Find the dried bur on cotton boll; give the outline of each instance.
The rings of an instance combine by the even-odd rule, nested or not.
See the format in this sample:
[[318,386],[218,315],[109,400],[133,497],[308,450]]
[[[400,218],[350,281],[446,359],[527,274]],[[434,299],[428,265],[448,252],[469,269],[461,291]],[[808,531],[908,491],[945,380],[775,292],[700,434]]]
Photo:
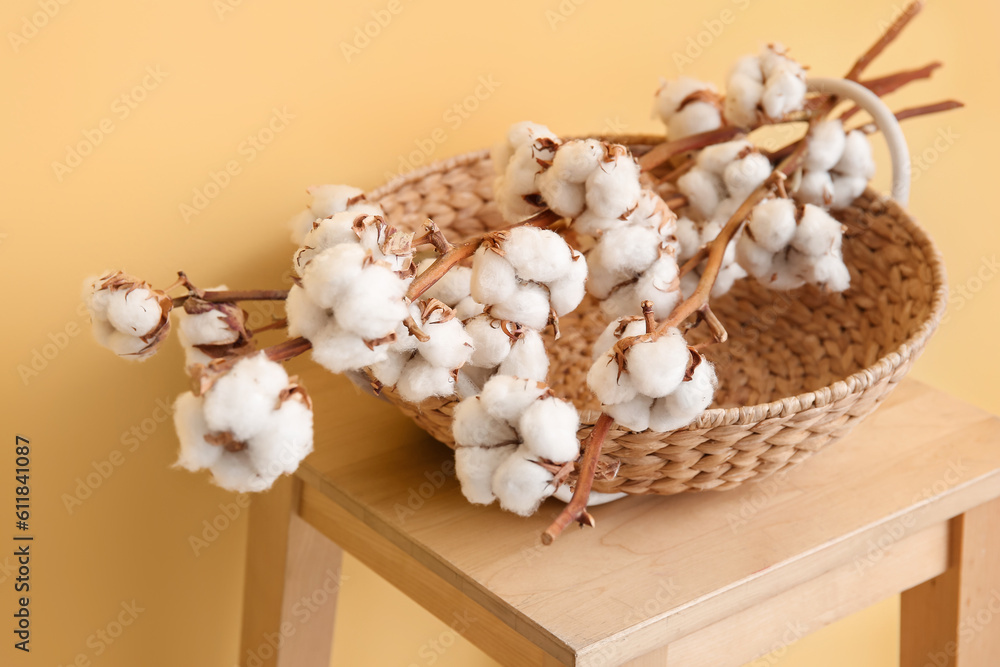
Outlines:
[[132,360],[143,361],[153,355],[166,338],[170,329],[169,314],[172,308],[172,300],[163,292],[152,288],[146,282],[119,271],[89,278],[85,282],[83,288],[83,299],[90,314],[94,336],[98,343],[124,358]]
[[181,445],[177,466],[192,471],[208,469],[219,486],[237,492],[257,492],[269,488],[280,475],[293,473],[313,446],[313,420],[311,402],[304,388],[288,376],[281,364],[270,360],[261,352],[242,358],[230,365],[200,367],[198,393],[187,392],[179,396],[175,404],[174,421]]
[[455,406],[453,432],[456,444],[456,472],[464,495],[471,503],[490,504],[497,498],[502,508],[523,516],[531,516],[544,499],[553,493],[569,471],[571,462],[578,458],[580,445],[577,435],[579,420],[577,410],[570,402],[556,398],[546,384],[534,380],[498,374],[486,383],[480,395],[468,397]]
[[[188,370],[199,364],[208,365],[213,360],[248,351],[251,346],[251,337],[246,327],[247,315],[243,309],[232,303],[215,303],[206,301],[195,296],[191,296],[184,302],[183,306],[173,310],[178,338],[185,353],[185,365]],[[213,291],[221,291],[229,289],[225,285],[209,288]]]

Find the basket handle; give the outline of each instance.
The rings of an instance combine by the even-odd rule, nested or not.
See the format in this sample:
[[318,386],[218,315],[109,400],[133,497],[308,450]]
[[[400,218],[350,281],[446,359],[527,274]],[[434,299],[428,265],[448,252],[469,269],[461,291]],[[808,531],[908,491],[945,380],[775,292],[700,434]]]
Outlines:
[[877,95],[857,82],[843,79],[809,77],[806,81],[808,89],[813,92],[830,93],[842,98],[849,99],[871,115],[876,125],[886,139],[891,158],[892,174],[892,198],[904,207],[908,204],[910,185],[910,157],[905,137],[894,114]]

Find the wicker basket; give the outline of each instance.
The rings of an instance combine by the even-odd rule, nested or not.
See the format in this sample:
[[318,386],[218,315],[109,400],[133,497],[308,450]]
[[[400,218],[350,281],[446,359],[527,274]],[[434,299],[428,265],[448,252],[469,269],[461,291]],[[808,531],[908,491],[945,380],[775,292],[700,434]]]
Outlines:
[[[882,402],[910,368],[940,320],[947,302],[943,261],[928,235],[894,201],[885,201],[869,191],[838,216],[847,226],[842,253],[851,273],[851,289],[831,296],[809,286],[787,293],[771,291],[750,279],[739,281],[726,296],[713,301],[713,309],[730,332],[729,342],[708,348],[707,357],[715,363],[720,381],[714,405],[688,427],[669,433],[633,432],[613,425],[603,449],[604,470],[613,472],[596,477],[594,491],[667,495],[687,491],[731,489],[748,480],[759,479],[801,461],[841,437]],[[398,178],[369,194],[369,199],[382,205],[392,225],[416,230],[429,216],[455,240],[504,225],[491,198],[494,169],[485,150],[442,161]],[[601,410],[585,384],[591,345],[607,324],[595,302],[587,300],[573,313],[560,319],[562,338],[545,340],[550,357],[549,383],[558,396],[572,400],[581,412],[581,439],[589,433]],[[456,400],[429,399],[418,405],[405,403],[390,387],[382,393],[437,440],[454,447],[450,424]],[[649,137],[616,137],[639,154],[648,148]]]

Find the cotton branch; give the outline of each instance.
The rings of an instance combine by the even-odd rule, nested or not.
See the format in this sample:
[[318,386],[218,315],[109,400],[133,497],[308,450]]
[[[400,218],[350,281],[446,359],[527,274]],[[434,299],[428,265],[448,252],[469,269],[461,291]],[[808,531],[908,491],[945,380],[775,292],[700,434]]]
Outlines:
[[856,62],[844,78],[856,81],[872,61],[893,42],[908,24],[923,8],[923,0],[917,0],[908,6],[903,12],[883,34]]
[[642,171],[649,171],[663,164],[674,156],[733,139],[745,131],[741,128],[729,126],[710,131],[692,135],[673,141],[666,141],[657,145],[638,159],[639,164]]

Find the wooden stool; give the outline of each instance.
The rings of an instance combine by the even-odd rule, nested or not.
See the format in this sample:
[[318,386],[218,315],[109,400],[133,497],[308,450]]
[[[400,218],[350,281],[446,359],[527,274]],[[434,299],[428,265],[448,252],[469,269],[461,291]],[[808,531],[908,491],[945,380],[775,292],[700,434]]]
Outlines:
[[[627,498],[595,509],[596,529],[570,529],[550,547],[541,546],[539,536],[561,506],[550,500],[530,519],[466,503],[454,478],[451,451],[427,437],[386,403],[361,396],[346,382],[319,369],[304,372],[317,408],[317,450],[295,476],[254,501],[250,515],[241,665],[328,666],[330,657],[335,603],[322,604],[310,616],[292,607],[298,600],[336,595],[340,546],[442,620],[470,619],[462,634],[503,665],[741,665],[891,595],[902,593],[901,666],[996,667],[1000,662],[1000,422],[997,418],[921,383],[909,379],[850,436],[788,472],[727,492]],[[284,636],[278,656],[271,646]]]

